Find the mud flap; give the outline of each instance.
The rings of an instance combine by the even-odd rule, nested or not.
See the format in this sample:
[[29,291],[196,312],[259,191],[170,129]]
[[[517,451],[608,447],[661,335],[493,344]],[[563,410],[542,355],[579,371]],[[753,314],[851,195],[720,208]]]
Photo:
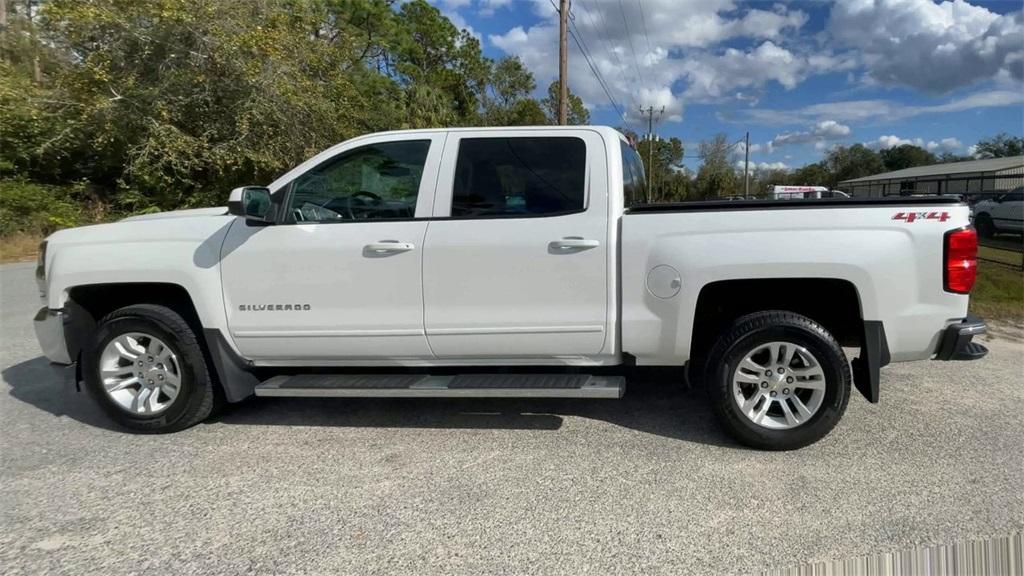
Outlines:
[[863,327],[862,342],[860,355],[851,361],[851,365],[855,386],[869,402],[876,404],[879,400],[879,394],[880,368],[890,362],[890,355],[882,322],[878,321],[863,321]]

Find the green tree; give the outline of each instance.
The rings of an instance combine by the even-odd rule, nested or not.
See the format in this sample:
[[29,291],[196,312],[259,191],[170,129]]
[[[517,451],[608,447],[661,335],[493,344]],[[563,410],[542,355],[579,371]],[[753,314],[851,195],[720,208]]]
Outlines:
[[509,57],[494,63],[489,82],[489,87],[484,106],[484,123],[488,125],[534,125],[546,123],[543,111],[538,103],[529,96],[537,86],[532,75],[517,57]]
[[163,209],[222,203],[230,187],[268,181],[318,151],[359,134],[387,129],[492,124],[545,124],[545,110],[536,98],[533,77],[516,57],[493,62],[482,55],[479,42],[423,0],[396,3],[392,0],[263,0],[249,4],[230,0],[53,0],[8,2],[8,21],[0,36],[0,177],[50,185],[72,185],[69,199],[87,195],[99,204],[113,204],[125,210]]
[[1024,154],[1024,138],[1012,136],[1006,133],[1001,133],[995,136],[981,140],[976,145],[975,156],[979,158],[996,158],[1018,156]]
[[729,196],[737,194],[737,179],[734,167],[735,153],[725,134],[718,134],[710,140],[701,141],[699,145],[699,153],[702,163],[697,175],[693,194],[699,199]]
[[878,153],[861,144],[855,144],[849,147],[837,146],[830,150],[824,161],[824,165],[832,178],[827,185],[831,188],[835,188],[839,182],[850,179],[877,174],[885,171],[885,167]]
[[930,165],[936,163],[937,159],[934,154],[918,146],[907,144],[901,145],[882,150],[878,153],[887,172],[913,167]]
[[823,161],[806,165],[796,170],[789,174],[786,183],[790,185],[819,186],[831,186],[834,179]]
[[[567,123],[570,125],[582,125],[589,124],[590,120],[590,114],[580,98],[569,90]],[[549,84],[546,97],[541,101],[541,105],[547,116],[548,123],[553,124],[557,124],[558,114],[558,102],[559,84],[557,80]]]
[[675,137],[666,140],[658,138],[653,140],[645,139],[638,143],[637,148],[643,162],[647,177],[652,189],[652,201],[656,202],[665,200],[678,193],[670,188],[674,183],[679,184],[678,180],[671,180],[671,175],[681,169],[684,152],[682,141]]

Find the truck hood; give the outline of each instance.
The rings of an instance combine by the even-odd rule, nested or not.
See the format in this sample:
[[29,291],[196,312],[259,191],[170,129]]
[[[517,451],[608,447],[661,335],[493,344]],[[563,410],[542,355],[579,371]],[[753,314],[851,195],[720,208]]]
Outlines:
[[123,222],[128,222],[163,219],[184,218],[202,216],[222,216],[227,214],[227,207],[211,207],[209,208],[200,208],[170,211],[137,215],[128,217],[121,220]]

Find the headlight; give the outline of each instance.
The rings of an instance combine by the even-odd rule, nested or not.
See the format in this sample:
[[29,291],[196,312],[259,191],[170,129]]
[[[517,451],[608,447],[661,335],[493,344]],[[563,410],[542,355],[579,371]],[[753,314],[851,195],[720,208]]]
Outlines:
[[47,302],[47,286],[45,266],[46,266],[46,256],[47,242],[44,240],[40,245],[35,276],[41,299],[45,305]]

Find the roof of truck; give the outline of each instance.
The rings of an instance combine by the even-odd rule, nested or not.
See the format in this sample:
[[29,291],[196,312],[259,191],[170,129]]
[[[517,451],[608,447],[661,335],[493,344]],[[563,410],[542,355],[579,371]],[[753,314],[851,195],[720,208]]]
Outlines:
[[514,131],[549,130],[594,130],[602,132],[612,132],[621,137],[625,136],[613,127],[604,125],[535,125],[531,126],[514,126],[464,127],[434,128],[394,130],[362,134],[361,136],[398,134],[411,134],[445,132],[462,132],[499,131],[503,132]]

